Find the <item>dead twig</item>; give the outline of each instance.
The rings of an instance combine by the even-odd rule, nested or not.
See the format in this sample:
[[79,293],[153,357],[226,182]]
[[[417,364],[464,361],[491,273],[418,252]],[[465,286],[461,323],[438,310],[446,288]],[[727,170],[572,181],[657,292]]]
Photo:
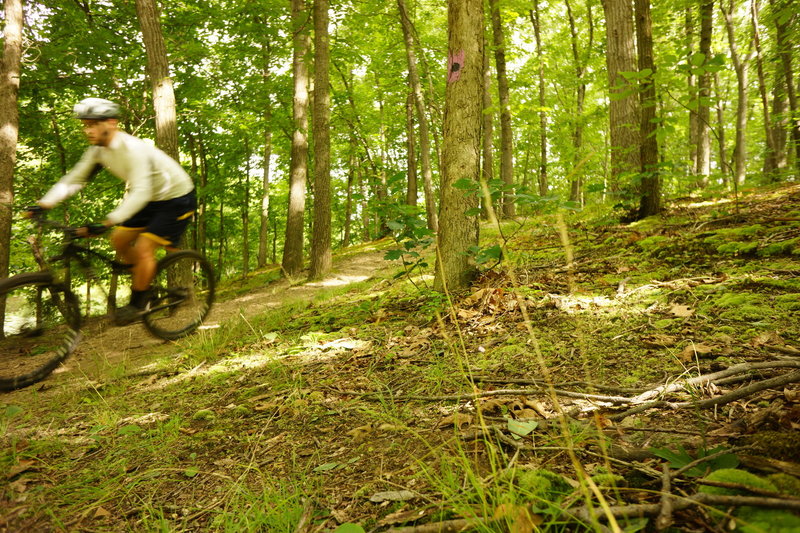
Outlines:
[[664,462],[663,467],[661,501],[661,507],[655,525],[657,530],[661,531],[671,526],[674,520],[673,515],[673,498],[671,492],[671,477],[669,465]]

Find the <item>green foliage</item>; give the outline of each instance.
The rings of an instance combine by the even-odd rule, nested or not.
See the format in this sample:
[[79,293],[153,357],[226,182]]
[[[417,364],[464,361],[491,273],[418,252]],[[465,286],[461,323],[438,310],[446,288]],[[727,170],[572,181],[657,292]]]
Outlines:
[[[669,464],[672,469],[680,469],[694,461],[723,451],[725,448],[721,446],[712,449],[698,448],[696,457],[691,456],[682,445],[678,445],[677,450],[673,450],[666,448],[652,448],[649,450],[657,456],[669,461]],[[703,462],[687,470],[684,475],[695,477],[702,476],[710,470],[712,472],[725,469],[732,469],[739,465],[739,459],[733,454],[727,453]]]

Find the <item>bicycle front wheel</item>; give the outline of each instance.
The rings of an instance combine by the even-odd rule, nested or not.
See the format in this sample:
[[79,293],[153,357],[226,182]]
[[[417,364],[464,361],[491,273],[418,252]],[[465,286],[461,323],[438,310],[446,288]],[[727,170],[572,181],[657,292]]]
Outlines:
[[51,274],[42,272],[20,274],[0,281],[0,360],[0,391],[10,391],[25,387],[44,379],[72,353],[80,339],[80,312],[78,300],[72,292],[64,286],[55,283]]
[[143,317],[144,326],[154,335],[165,340],[175,340],[192,333],[198,328],[209,312],[214,300],[215,284],[213,270],[209,262],[200,254],[192,250],[183,250],[167,254],[158,262],[157,271],[152,287],[152,297],[150,303],[150,309]]

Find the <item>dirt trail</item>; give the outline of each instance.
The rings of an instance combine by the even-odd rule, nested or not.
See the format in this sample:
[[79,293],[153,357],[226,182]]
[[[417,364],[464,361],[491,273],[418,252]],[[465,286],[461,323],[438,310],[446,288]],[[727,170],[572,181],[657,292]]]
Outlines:
[[[84,337],[73,355],[49,377],[40,383],[22,390],[4,394],[3,403],[14,403],[25,402],[28,395],[67,386],[85,386],[87,379],[94,381],[104,381],[108,375],[125,375],[141,371],[156,358],[178,351],[179,345],[152,337],[140,323],[122,327],[114,327],[107,318],[102,318],[83,328]],[[288,302],[310,299],[326,288],[351,284],[366,280],[382,269],[392,267],[383,257],[385,252],[372,247],[362,252],[347,256],[334,263],[332,272],[323,279],[313,282],[300,282],[301,276],[294,285],[285,278],[232,299],[215,303],[203,327],[210,328],[219,327],[228,320],[240,315],[251,317]]]

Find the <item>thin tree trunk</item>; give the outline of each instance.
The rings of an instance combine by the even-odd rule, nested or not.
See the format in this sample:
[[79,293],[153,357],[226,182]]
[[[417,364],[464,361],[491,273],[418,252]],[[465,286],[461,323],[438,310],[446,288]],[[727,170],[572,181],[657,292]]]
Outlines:
[[652,22],[650,11],[650,0],[634,0],[638,54],[638,65],[640,73],[650,71],[649,75],[640,79],[641,117],[640,128],[641,142],[640,151],[642,179],[640,195],[640,203],[638,217],[643,218],[657,214],[661,211],[661,190],[660,183],[658,147],[656,135],[656,111],[657,99],[654,81],[655,71],[655,65],[653,54]]
[[746,137],[748,102],[747,86],[748,82],[748,72],[747,68],[753,53],[752,49],[746,57],[742,58],[739,53],[734,29],[733,14],[734,5],[732,0],[728,0],[728,6],[725,6],[725,0],[720,0],[720,9],[722,13],[727,33],[732,62],[734,66],[737,79],[737,102],[736,125],[736,137],[733,156],[734,165],[734,173],[733,178],[737,185],[743,185],[746,174]]
[[331,187],[330,164],[330,111],[331,103],[329,87],[329,71],[328,0],[314,0],[314,46],[315,60],[313,128],[314,142],[314,221],[312,235],[309,279],[318,279],[330,271],[332,264],[331,231]]
[[786,19],[785,15],[796,17],[797,9],[795,5],[795,0],[772,0],[772,6],[786,11],[776,18],[776,32],[778,52],[785,79],[785,88],[789,103],[790,130],[791,140],[794,150],[795,167],[800,171],[800,115],[796,96],[795,79],[792,62],[793,54],[793,41],[790,30],[789,20]]
[[787,143],[788,137],[788,100],[785,89],[785,77],[781,66],[777,64],[774,76],[772,95],[772,116],[774,121],[773,134],[773,139],[775,144],[776,166],[779,170],[785,169],[788,165]]
[[[707,187],[710,174],[710,109],[708,102],[711,94],[711,73],[706,69],[699,77],[697,114],[698,118],[697,143],[697,160],[695,173],[698,177],[698,186]],[[713,10],[714,0],[701,0],[700,9],[701,26],[699,51],[704,57],[702,66],[706,66],[711,57],[711,46],[713,23]]]
[[493,32],[493,40],[500,109],[500,116],[501,136],[500,143],[501,149],[500,176],[506,188],[502,197],[502,212],[505,217],[515,217],[515,203],[513,197],[514,178],[513,163],[513,137],[508,79],[506,69],[505,38],[498,4],[498,0],[489,0]]
[[285,238],[282,264],[283,271],[286,276],[296,276],[303,269],[303,245],[305,200],[308,169],[308,107],[309,103],[307,55],[310,47],[310,39],[308,27],[309,17],[303,0],[292,0],[292,23],[294,32],[293,45],[293,115],[294,127],[291,151],[289,195]]
[[136,9],[141,28],[145,48],[147,55],[147,72],[151,82],[155,115],[156,145],[175,160],[179,162],[177,121],[176,114],[176,105],[172,80],[169,75],[169,69],[166,50],[160,23],[160,13],[154,0],[136,0]]
[[534,0],[534,9],[530,11],[530,17],[533,23],[536,46],[536,53],[538,61],[538,87],[540,130],[540,159],[538,177],[538,188],[540,196],[546,196],[548,193],[548,181],[547,168],[548,164],[547,143],[547,116],[545,94],[544,59],[542,50],[540,17],[538,0]]
[[718,129],[717,142],[718,140],[718,156],[723,179],[723,184],[726,188],[729,183],[729,177],[731,174],[731,169],[728,161],[725,128],[725,103],[727,100],[722,96],[718,72],[714,74],[714,85],[716,96],[716,110]]
[[453,186],[461,180],[469,180],[477,184],[479,180],[481,143],[480,139],[482,98],[483,54],[483,0],[448,0],[448,62],[445,106],[440,219],[440,225],[437,242],[436,272],[434,284],[437,290],[455,291],[465,288],[474,277],[476,271],[474,263],[468,255],[470,249],[478,245],[479,229],[478,216],[467,216],[467,211],[477,207],[477,198],[473,195],[464,195],[463,190]]
[[[492,109],[491,88],[491,66],[488,55],[488,48],[485,44],[485,31],[484,34],[483,80],[482,139],[482,164],[481,177],[487,184],[494,179],[494,113]],[[482,212],[482,216],[488,219],[488,211],[485,203],[486,199],[481,196]]]
[[[272,99],[267,97],[263,116],[264,122],[264,134],[262,188],[262,196],[260,213],[259,244],[257,263],[258,268],[263,268],[267,263],[267,253],[269,238],[270,184],[270,167],[272,148],[272,131],[271,127],[272,117]],[[270,80],[269,62],[271,46],[267,45],[264,52],[265,58],[263,73],[265,93],[269,94]]]
[[245,169],[243,193],[243,201],[241,213],[242,221],[242,235],[243,239],[242,246],[242,277],[246,278],[249,273],[250,255],[250,216],[249,212],[250,198],[250,163],[251,157],[249,143],[246,136],[244,140],[245,150]]
[[[3,29],[4,40],[2,62],[0,66],[0,278],[8,276],[9,270],[13,199],[13,185],[19,129],[18,100],[22,51],[23,6],[21,0],[5,0],[4,7],[5,23]],[[4,336],[3,326],[5,315],[5,298],[0,298],[0,339]]]
[[342,247],[346,247],[350,245],[352,228],[353,206],[353,188],[354,184],[355,168],[358,162],[356,155],[356,141],[351,137],[351,152],[349,158],[347,181],[346,200],[345,205],[344,234],[342,240]]
[[[689,172],[695,173],[697,167],[698,149],[697,141],[698,131],[698,118],[696,105],[692,105],[689,111],[688,137],[689,155]],[[686,36],[687,64],[691,66],[694,53],[694,37],[695,33],[694,6],[690,4],[685,8],[684,31]],[[688,68],[687,85],[688,93],[693,101],[697,101],[697,78],[692,68]]]
[[759,13],[760,8],[759,4],[759,0],[751,0],[751,22],[753,30],[753,43],[755,47],[755,55],[757,71],[759,93],[762,107],[766,148],[765,149],[763,170],[765,174],[770,174],[774,172],[778,169],[772,121],[766,85],[766,79],[764,71],[760,32]]
[[406,204],[412,206],[416,206],[418,202],[417,175],[416,148],[416,142],[414,116],[414,99],[413,93],[408,95],[406,102],[406,121],[407,153],[407,175]]
[[611,99],[609,112],[611,152],[611,190],[616,191],[629,187],[627,183],[623,185],[620,181],[623,176],[639,172],[641,167],[640,150],[640,112],[637,92],[630,82],[621,73],[636,71],[636,65],[632,3],[628,0],[604,0],[603,5],[606,17],[607,33],[607,62]]
[[[577,170],[577,166],[582,156],[583,134],[583,118],[586,87],[585,76],[585,60],[581,59],[578,47],[578,35],[575,20],[569,0],[565,0],[570,30],[572,53],[576,79],[578,83],[576,91],[576,110],[572,132],[573,156],[573,171],[570,186],[570,201],[578,204],[583,205],[583,183],[582,174]],[[589,37],[586,49],[591,51],[593,45],[593,20],[591,14],[591,5],[588,0],[586,4],[589,33]]]

